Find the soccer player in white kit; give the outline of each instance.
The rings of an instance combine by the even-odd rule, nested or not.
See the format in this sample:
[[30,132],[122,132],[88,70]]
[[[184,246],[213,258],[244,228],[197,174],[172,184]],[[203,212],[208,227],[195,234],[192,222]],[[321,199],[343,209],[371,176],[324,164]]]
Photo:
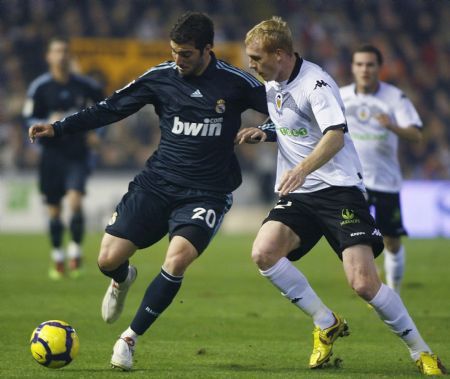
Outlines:
[[[423,339],[398,294],[380,281],[373,258],[383,250],[382,238],[369,211],[368,205],[363,196],[363,187],[359,160],[348,133],[342,103],[337,85],[331,77],[318,66],[301,58],[294,52],[290,29],[280,17],[274,17],[258,24],[247,33],[245,42],[250,68],[254,69],[265,81],[269,113],[275,130],[278,144],[278,165],[275,191],[279,193],[280,199],[264,221],[253,244],[252,257],[262,274],[294,304],[314,320],[314,345],[309,364],[310,369],[322,367],[331,358],[333,342],[340,336],[349,335],[349,330],[346,321],[327,307],[312,289],[306,278],[291,262],[301,258],[324,236],[343,263],[344,270],[349,283],[358,295],[370,303],[389,328],[405,342],[413,359],[421,372],[427,375],[440,375],[445,372],[445,368]],[[236,143],[270,140],[273,135],[265,128],[244,128],[237,136]]]
[[371,45],[363,45],[354,51],[352,57],[352,72],[356,82],[341,88],[341,96],[344,102],[348,128],[363,167],[364,183],[367,189],[369,205],[373,206],[375,210],[375,220],[384,238],[384,265],[386,282],[388,286],[399,292],[404,273],[405,257],[404,247],[401,243],[401,236],[406,234],[402,221],[400,202],[400,192],[402,180],[400,165],[398,159],[398,144],[399,138],[416,142],[422,139],[422,122],[414,106],[401,90],[394,86],[379,80],[379,74],[383,59],[381,52],[375,47]]

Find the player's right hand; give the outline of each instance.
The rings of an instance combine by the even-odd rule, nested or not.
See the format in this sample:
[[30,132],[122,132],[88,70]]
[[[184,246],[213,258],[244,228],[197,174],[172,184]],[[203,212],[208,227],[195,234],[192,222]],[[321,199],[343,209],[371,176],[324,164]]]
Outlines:
[[54,131],[52,124],[47,124],[39,123],[31,126],[28,131],[29,137],[31,143],[35,143],[34,142],[36,138],[49,137],[54,137],[55,134]]
[[244,128],[239,131],[235,139],[235,144],[239,144],[246,143],[253,144],[263,142],[267,139],[267,136],[265,132],[255,127],[247,127],[249,128]]

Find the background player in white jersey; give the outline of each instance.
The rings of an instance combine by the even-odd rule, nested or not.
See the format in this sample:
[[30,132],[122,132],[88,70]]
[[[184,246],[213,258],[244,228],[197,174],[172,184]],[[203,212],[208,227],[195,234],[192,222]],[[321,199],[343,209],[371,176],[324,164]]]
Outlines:
[[[246,52],[250,59],[250,65],[265,81],[269,113],[275,129],[279,148],[276,187],[280,200],[265,220],[254,242],[252,256],[262,275],[271,281],[289,300],[312,318],[315,325],[313,350],[309,364],[310,368],[321,368],[331,357],[334,340],[349,333],[345,320],[329,309],[312,289],[306,278],[290,261],[301,259],[324,235],[341,260],[349,283],[357,294],[372,305],[380,317],[407,345],[411,355],[422,373],[431,375],[444,373],[445,369],[423,339],[397,293],[380,281],[373,258],[383,250],[382,239],[363,196],[359,160],[351,140],[346,132],[346,121],[338,88],[333,79],[318,66],[301,58],[294,52],[290,29],[281,18],[275,17],[255,26],[246,36]],[[251,127],[240,132],[236,138],[239,143],[266,139],[269,132]]]
[[367,189],[369,204],[375,208],[375,219],[384,239],[384,266],[387,285],[399,292],[404,272],[405,257],[404,248],[401,243],[401,236],[407,234],[402,223],[400,200],[400,193],[402,177],[398,157],[398,144],[399,138],[417,142],[422,139],[422,123],[418,114],[411,102],[399,88],[379,80],[379,74],[383,59],[380,51],[372,45],[364,45],[354,51],[352,58],[352,71],[355,82],[347,86],[341,88],[341,95],[345,106],[345,110],[349,131],[361,161],[363,169],[364,183]]

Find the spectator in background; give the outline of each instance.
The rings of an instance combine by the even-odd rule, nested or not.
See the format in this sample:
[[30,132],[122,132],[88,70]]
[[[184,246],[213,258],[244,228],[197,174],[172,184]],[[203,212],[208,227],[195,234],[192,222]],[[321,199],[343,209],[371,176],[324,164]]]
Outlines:
[[379,73],[382,66],[383,58],[380,50],[371,45],[363,45],[354,51],[352,57],[352,71],[355,82],[340,89],[345,108],[345,113],[350,134],[353,140],[363,168],[363,178],[367,192],[369,205],[375,209],[375,219],[384,239],[384,266],[387,285],[399,293],[404,273],[405,257],[404,247],[401,243],[401,236],[407,234],[403,226],[400,199],[400,191],[402,183],[402,176],[398,156],[398,140],[401,138],[409,141],[418,142],[422,140],[422,122],[412,103],[399,88],[379,80]]
[[[70,277],[78,277],[81,272],[81,260],[82,252],[81,247],[84,231],[84,220],[82,206],[82,201],[85,191],[86,181],[90,171],[90,144],[96,144],[96,134],[91,132],[78,135],[74,138],[65,138],[41,141],[42,148],[39,166],[39,185],[47,206],[49,218],[49,233],[52,247],[51,258],[53,263],[49,271],[49,278],[56,280],[61,279],[65,272],[65,253],[63,249],[63,239],[64,225],[61,217],[62,211],[62,200],[66,195],[71,214],[69,226],[71,237],[67,250]],[[46,59],[50,70],[33,81],[29,87],[26,101],[23,110],[23,114],[29,126],[37,122],[53,122],[78,111],[93,103],[103,99],[103,92],[96,82],[89,78],[72,73],[70,69],[71,64],[68,41],[62,38],[53,38],[48,45]]]

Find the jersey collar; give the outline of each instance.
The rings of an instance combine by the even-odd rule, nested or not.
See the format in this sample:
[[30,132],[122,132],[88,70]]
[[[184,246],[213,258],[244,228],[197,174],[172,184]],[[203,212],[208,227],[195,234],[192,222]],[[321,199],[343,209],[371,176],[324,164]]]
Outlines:
[[297,76],[300,71],[303,61],[303,59],[297,54],[299,53],[294,53],[296,57],[296,60],[294,68],[286,84],[288,84],[294,80]]

